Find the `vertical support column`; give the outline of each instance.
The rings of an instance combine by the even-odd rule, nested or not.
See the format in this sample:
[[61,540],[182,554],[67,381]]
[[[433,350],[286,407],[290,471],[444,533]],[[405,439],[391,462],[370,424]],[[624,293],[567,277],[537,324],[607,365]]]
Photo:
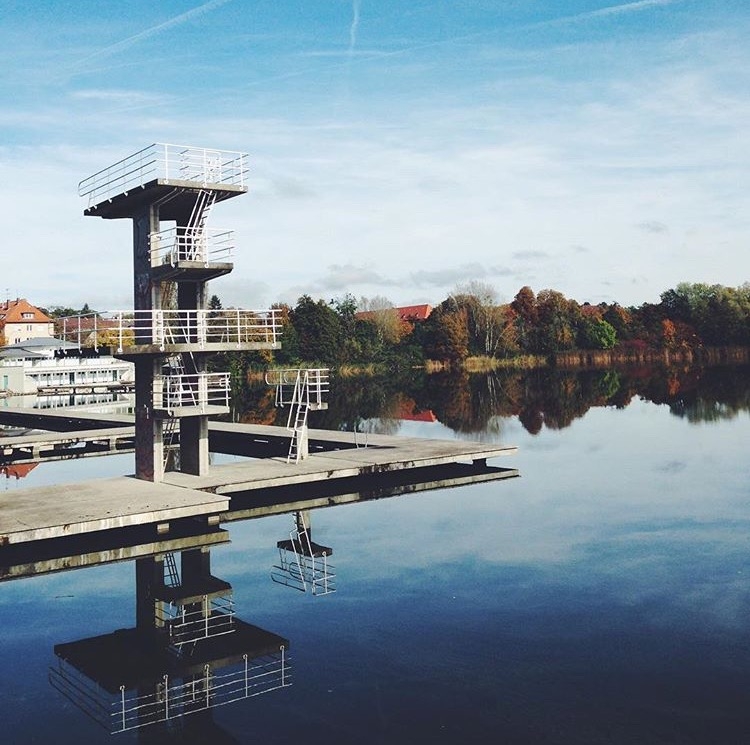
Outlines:
[[200,476],[207,475],[209,470],[209,439],[208,420],[207,416],[183,417],[180,422],[180,463],[182,472]]
[[[188,587],[192,585],[200,587],[205,583],[201,581],[210,576],[210,550],[206,548],[192,549],[181,552],[181,568],[183,585]],[[204,623],[209,624],[211,612],[211,602],[205,594],[200,602],[192,603],[184,607],[190,618],[195,618],[199,614]],[[205,628],[206,637],[209,631]]]
[[150,556],[136,560],[136,628],[141,632],[153,632],[157,626],[156,612],[154,595],[155,589],[164,586],[164,572],[163,557]]
[[[163,458],[163,423],[153,417],[153,400],[154,380],[160,369],[160,359],[146,354],[143,359],[135,361],[135,474],[137,478],[159,483],[163,478],[164,467]],[[148,205],[141,213],[133,217],[134,308],[136,312],[135,335],[137,344],[151,344],[153,340],[153,325],[150,312],[160,308],[160,289],[151,280],[150,234],[159,230],[159,215],[157,205]]]
[[149,356],[135,362],[135,474],[136,478],[154,482],[162,482],[164,473],[163,421],[153,417],[153,394],[154,378],[159,373],[160,359]]

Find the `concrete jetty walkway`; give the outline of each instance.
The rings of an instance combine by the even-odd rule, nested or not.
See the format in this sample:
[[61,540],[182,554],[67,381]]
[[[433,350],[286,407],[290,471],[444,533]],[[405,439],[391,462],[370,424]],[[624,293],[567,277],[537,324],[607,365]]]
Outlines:
[[162,484],[157,484],[125,476],[113,478],[92,480],[82,483],[14,490],[0,496],[0,547],[19,543],[71,536],[149,523],[156,525],[156,532],[167,532],[170,521],[188,517],[203,517],[211,519],[228,509],[229,500],[199,491]]
[[[487,467],[488,460],[517,453],[515,447],[456,440],[438,440],[379,435],[309,429],[310,456],[298,463],[286,463],[290,434],[284,427],[210,422],[210,451],[246,456],[234,462],[212,466],[205,477],[167,471],[163,483],[153,483],[125,476],[50,487],[15,489],[0,495],[0,546],[83,534],[137,525],[152,525],[160,533],[167,533],[170,522],[186,518],[198,518],[212,524],[231,518],[231,496],[240,497],[244,514],[252,507],[254,492],[265,506],[279,493],[278,502],[288,504],[290,487],[298,495],[294,501],[303,501],[315,484],[341,482],[340,492],[349,493],[353,482],[371,492],[392,484],[396,473],[407,482],[439,485],[436,474],[441,468],[460,467],[460,484],[519,476],[515,468]],[[26,451],[14,450],[17,457],[29,458],[47,448],[59,448],[62,457],[76,457],[74,450],[88,440],[106,451],[116,449],[111,443],[126,445],[130,432],[126,417],[77,417],[72,413],[46,415],[32,411],[26,420],[16,410],[13,425],[58,427],[66,433],[30,433],[17,438],[5,438],[4,452],[11,452],[11,442]],[[72,431],[76,424],[86,429]]]

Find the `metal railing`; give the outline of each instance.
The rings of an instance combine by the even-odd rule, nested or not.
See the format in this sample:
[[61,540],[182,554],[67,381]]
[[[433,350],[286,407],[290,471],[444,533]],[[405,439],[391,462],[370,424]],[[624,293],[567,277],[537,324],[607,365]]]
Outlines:
[[231,667],[204,665],[202,674],[183,677],[165,675],[153,683],[150,693],[138,693],[138,689],[129,691],[124,684],[120,686],[120,695],[115,697],[92,682],[63,660],[49,671],[49,682],[74,704],[113,734],[172,720],[212,708],[271,692],[292,685],[285,646],[280,646],[278,653],[252,658],[245,653],[240,663]]
[[329,368],[312,368],[308,369],[295,368],[291,369],[275,369],[267,371],[265,375],[265,383],[276,388],[275,406],[281,406],[298,403],[302,399],[313,411],[325,404],[324,397],[328,394],[330,386]]
[[158,624],[165,626],[168,630],[170,644],[178,648],[185,644],[234,632],[236,627],[234,622],[235,614],[232,594],[211,598],[204,596],[189,608],[182,604],[166,603],[157,603],[155,616]]
[[216,185],[245,187],[247,172],[247,154],[233,151],[227,151],[161,143],[155,143],[80,181],[78,188],[79,196],[88,198],[89,207],[159,179],[169,182],[192,182],[205,186]]
[[162,350],[168,346],[184,344],[196,344],[200,349],[208,344],[223,344],[240,346],[246,343],[256,343],[275,347],[281,331],[280,311],[276,309],[251,310],[239,309],[214,310],[200,309],[196,310],[159,310],[117,311],[58,319],[58,332],[63,339],[77,343],[79,347],[95,347],[107,345],[122,353],[125,348],[136,345],[155,345]]
[[274,582],[305,592],[309,589],[312,595],[325,595],[336,591],[335,584],[336,575],[334,567],[328,564],[328,556],[324,551],[319,555],[307,555],[279,547],[279,565],[274,565],[270,576]]
[[183,227],[177,227],[150,234],[150,254],[152,267],[160,266],[166,264],[174,265],[181,261],[197,262],[206,265],[212,262],[229,262],[234,251],[234,231],[221,229],[205,229],[199,234]]
[[155,409],[169,412],[181,408],[189,407],[204,410],[208,406],[217,406],[228,407],[230,396],[230,373],[198,373],[196,374],[180,374],[157,377],[154,382],[153,405]]

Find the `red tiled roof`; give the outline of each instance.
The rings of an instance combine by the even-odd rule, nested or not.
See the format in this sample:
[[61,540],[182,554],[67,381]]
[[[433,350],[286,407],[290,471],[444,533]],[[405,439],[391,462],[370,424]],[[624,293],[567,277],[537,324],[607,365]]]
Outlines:
[[421,304],[417,305],[405,306],[396,308],[401,319],[407,321],[423,321],[427,319],[431,313],[432,307],[428,304]]
[[[13,300],[0,301],[0,326],[10,323],[49,323],[53,321],[40,310],[31,304],[26,300],[21,298]],[[34,315],[31,317],[23,317],[24,313]]]
[[[401,321],[423,321],[427,319],[432,311],[432,307],[428,304],[405,306],[393,308],[398,314]],[[356,318],[363,320],[371,319],[375,317],[376,311],[360,311],[355,314]]]
[[402,398],[399,403],[397,418],[401,420],[428,422],[433,422],[437,421],[436,415],[429,409],[419,411],[414,400],[410,398]]

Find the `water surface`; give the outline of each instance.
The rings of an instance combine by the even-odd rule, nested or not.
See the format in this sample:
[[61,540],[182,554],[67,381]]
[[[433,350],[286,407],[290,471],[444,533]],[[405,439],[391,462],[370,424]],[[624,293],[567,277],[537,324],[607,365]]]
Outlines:
[[[292,686],[183,720],[181,725],[116,735],[116,742],[152,741],[360,743],[745,743],[750,722],[750,467],[746,453],[750,424],[747,408],[720,403],[695,389],[691,397],[663,401],[637,394],[618,406],[600,398],[559,425],[528,426],[531,419],[491,412],[480,435],[520,447],[517,456],[496,461],[520,468],[521,478],[316,510],[311,515],[315,540],[333,548],[338,592],[316,597],[271,582],[269,572],[277,559],[276,542],[289,535],[291,514],[229,524],[231,543],[211,550],[212,574],[232,584],[238,617],[291,640]],[[113,738],[49,685],[46,671],[55,662],[54,645],[135,625],[135,570],[133,561],[1,583],[0,708],[6,742],[99,743]],[[131,455],[40,465],[23,481],[25,487],[132,471]],[[400,434],[442,438],[470,436],[429,417],[391,418]],[[699,410],[721,415],[686,415]]]

